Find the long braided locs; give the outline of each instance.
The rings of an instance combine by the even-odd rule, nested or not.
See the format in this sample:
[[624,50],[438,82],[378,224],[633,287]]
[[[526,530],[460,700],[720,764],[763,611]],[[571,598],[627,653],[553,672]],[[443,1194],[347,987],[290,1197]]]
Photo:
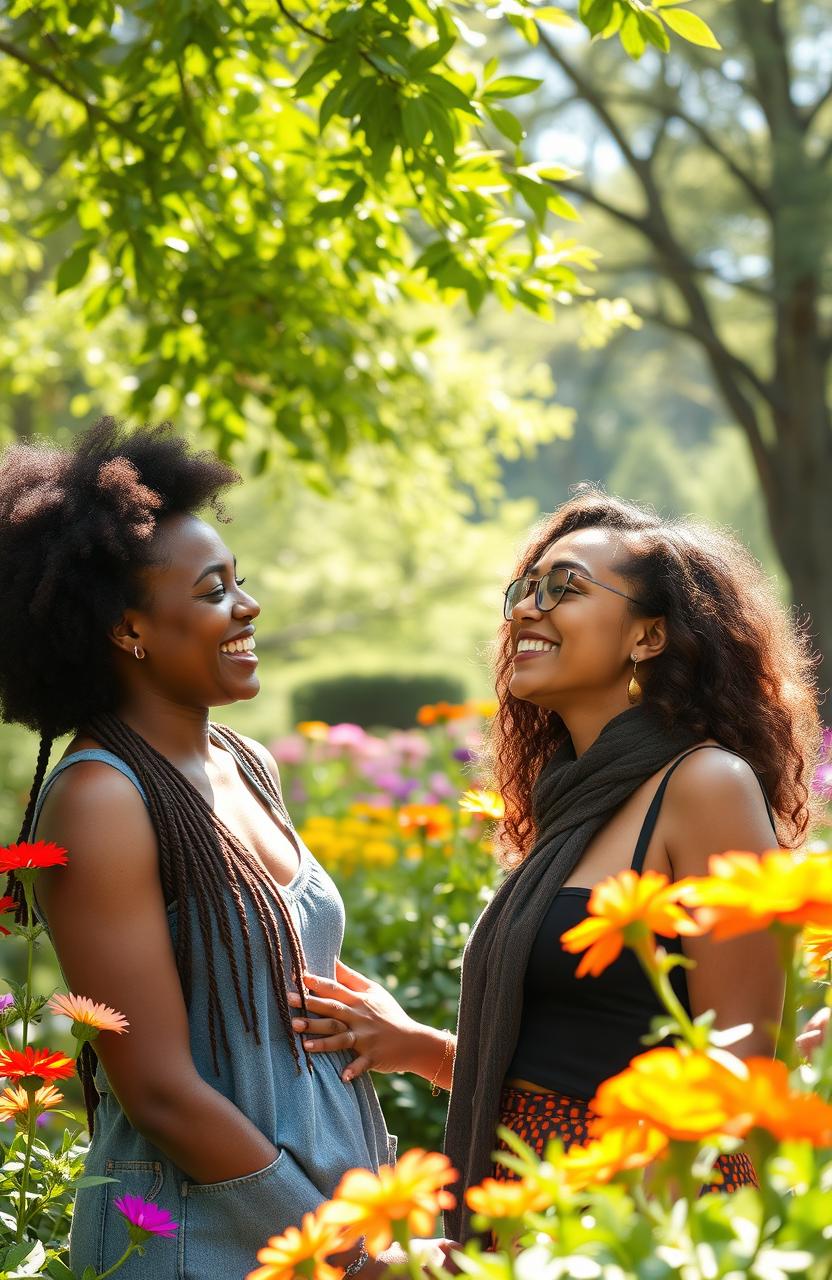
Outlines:
[[[289,972],[305,1006],[302,977],[305,965],[301,943],[286,901],[257,857],[218,819],[206,801],[177,768],[113,713],[104,713],[90,719],[82,732],[129,764],[139,778],[147,795],[151,820],[158,839],[160,876],[166,902],[177,905],[176,962],[186,1004],[193,993],[191,903],[195,905],[200,936],[205,950],[208,987],[208,1026],[214,1070],[219,1074],[219,1046],[231,1053],[225,1015],[216,980],[214,924],[231,971],[238,1010],[245,1030],[260,1044],[260,1022],[255,1000],[248,899],[265,943],[271,986],[298,1072],[302,1065],[290,1019],[295,1016],[288,1003],[285,961],[278,920],[284,925],[289,951]],[[260,758],[241,737],[225,726],[211,725],[217,736],[229,743],[277,808],[283,825],[292,828],[277,785]],[[100,1097],[94,1083],[98,1057],[88,1041],[78,1059],[78,1074],[82,1085],[90,1134],[94,1131],[94,1114]],[[43,739],[20,839],[27,839],[51,744]],[[12,876],[8,885],[21,914],[25,909],[21,886]],[[241,976],[235,950],[235,925],[243,947],[244,972]],[[311,1058],[305,1053],[306,1069],[312,1070]],[[227,891],[233,905],[233,921]]]

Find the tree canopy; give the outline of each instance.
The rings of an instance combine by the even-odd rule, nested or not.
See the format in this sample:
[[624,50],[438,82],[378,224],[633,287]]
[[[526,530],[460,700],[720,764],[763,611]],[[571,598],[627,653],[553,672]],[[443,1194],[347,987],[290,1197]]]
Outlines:
[[[351,449],[368,441],[395,452],[405,448],[395,404],[405,387],[426,377],[419,349],[430,336],[419,315],[421,304],[462,294],[474,310],[489,296],[542,313],[589,290],[584,277],[596,255],[553,228],[553,220],[575,217],[561,186],[572,174],[565,166],[527,159],[522,127],[510,106],[540,83],[474,55],[507,24],[531,44],[574,19],[558,8],[514,0],[449,4],[426,0],[375,0],[371,3],[202,0],[170,7],[143,0],[120,5],[103,0],[0,4],[0,178],[9,215],[0,225],[0,265],[9,278],[14,322],[67,292],[82,326],[109,334],[117,317],[120,352],[133,370],[126,407],[134,414],[177,413],[184,402],[224,450],[247,432],[262,440],[261,463],[297,458],[322,475]],[[715,42],[702,21],[683,7],[630,0],[582,0],[576,16],[594,33],[618,36],[633,55],[644,40],[666,49],[669,29],[708,45]],[[440,443],[430,413],[408,419],[406,447]],[[0,357],[13,383],[27,359],[9,324]]]

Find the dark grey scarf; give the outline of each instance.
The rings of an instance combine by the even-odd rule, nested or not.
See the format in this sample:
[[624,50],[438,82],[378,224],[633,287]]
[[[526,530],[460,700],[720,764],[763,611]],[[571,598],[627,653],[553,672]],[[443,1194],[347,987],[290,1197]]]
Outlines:
[[645,707],[636,706],[610,721],[590,748],[577,760],[570,741],[559,747],[540,772],[531,799],[538,834],[530,856],[504,879],[471,933],[463,960],[456,1056],[444,1148],[460,1176],[457,1208],[446,1214],[446,1236],[463,1241],[472,1233],[462,1193],[491,1173],[502,1086],[516,1047],[521,1019],[525,973],[530,952],[544,916],[552,900],[579,861],[590,840],[639,786],[697,740],[688,729],[664,729]]

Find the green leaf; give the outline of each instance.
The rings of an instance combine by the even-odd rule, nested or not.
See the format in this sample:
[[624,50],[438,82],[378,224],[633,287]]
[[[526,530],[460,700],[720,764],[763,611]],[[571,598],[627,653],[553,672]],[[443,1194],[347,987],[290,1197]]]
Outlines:
[[455,109],[477,116],[478,111],[469,98],[454,84],[442,77],[432,73],[429,73],[423,77],[423,85],[444,104]]
[[556,6],[544,6],[533,11],[533,17],[536,21],[564,27],[574,27],[577,25],[573,17],[563,9]]
[[47,1275],[53,1280],[75,1280],[74,1274],[66,1264],[59,1258],[56,1257],[49,1260],[45,1269]]
[[518,146],[525,136],[525,131],[520,121],[508,110],[488,104],[484,104],[484,108],[487,114],[499,131]]
[[410,70],[414,73],[420,73],[428,69],[444,59],[446,55],[455,44],[455,39],[449,35],[427,45],[416,53],[410,60]]
[[662,52],[667,53],[670,49],[670,40],[659,18],[648,11],[643,10],[636,13],[640,29],[647,42],[651,44]]
[[613,12],[614,0],[592,0],[582,15],[585,24],[593,37],[600,34],[608,24]]
[[73,251],[62,263],[57,272],[55,289],[56,295],[77,285],[83,280],[88,270],[93,246],[92,242],[85,242],[76,247]]
[[670,8],[662,10],[660,17],[670,29],[690,43],[703,47],[719,50],[721,46],[708,25],[697,14],[685,9]]
[[506,98],[524,95],[534,91],[544,82],[539,79],[514,75],[501,77],[487,85],[481,95],[483,99],[496,98]]
[[405,138],[408,144],[415,149],[419,147],[424,141],[431,124],[430,117],[425,105],[419,97],[405,97],[402,102],[402,121]]
[[349,87],[349,82],[340,79],[326,94],[321,104],[318,121],[319,130],[321,134],[331,119],[337,112]]
[[627,15],[622,24],[620,34],[621,43],[625,51],[631,59],[638,60],[642,55],[646,47],[646,41],[640,27],[636,13],[633,11]]

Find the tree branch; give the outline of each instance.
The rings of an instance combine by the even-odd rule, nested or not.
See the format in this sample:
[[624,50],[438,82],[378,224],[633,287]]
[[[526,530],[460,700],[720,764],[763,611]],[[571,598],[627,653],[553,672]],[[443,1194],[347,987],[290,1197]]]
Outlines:
[[832,98],[832,80],[826,89],[809,108],[805,110],[803,115],[804,125],[807,130],[810,127],[820,112]]
[[111,116],[97,104],[90,101],[78,90],[60,77],[49,67],[39,62],[26,52],[5,39],[0,38],[0,51],[24,65],[38,77],[51,84],[84,108],[90,118],[97,120],[144,151],[155,150],[148,143],[147,139],[134,134],[130,128]]
[[754,201],[770,216],[773,211],[773,205],[768,193],[757,182],[730,154],[713,135],[706,125],[689,114],[678,102],[664,103],[659,100],[652,100],[640,94],[608,94],[609,99],[646,107],[660,112],[667,121],[675,118],[687,125],[699,138],[706,148],[722,162],[725,167],[744,188]]
[[[691,268],[696,274],[705,276],[724,286],[745,292],[759,301],[770,304],[773,300],[771,291],[753,281],[728,277],[724,275],[711,265],[691,260]],[[658,270],[655,260],[649,259],[639,262],[609,263],[605,258],[598,263],[598,275],[620,276],[629,273],[651,272],[655,274]]]

